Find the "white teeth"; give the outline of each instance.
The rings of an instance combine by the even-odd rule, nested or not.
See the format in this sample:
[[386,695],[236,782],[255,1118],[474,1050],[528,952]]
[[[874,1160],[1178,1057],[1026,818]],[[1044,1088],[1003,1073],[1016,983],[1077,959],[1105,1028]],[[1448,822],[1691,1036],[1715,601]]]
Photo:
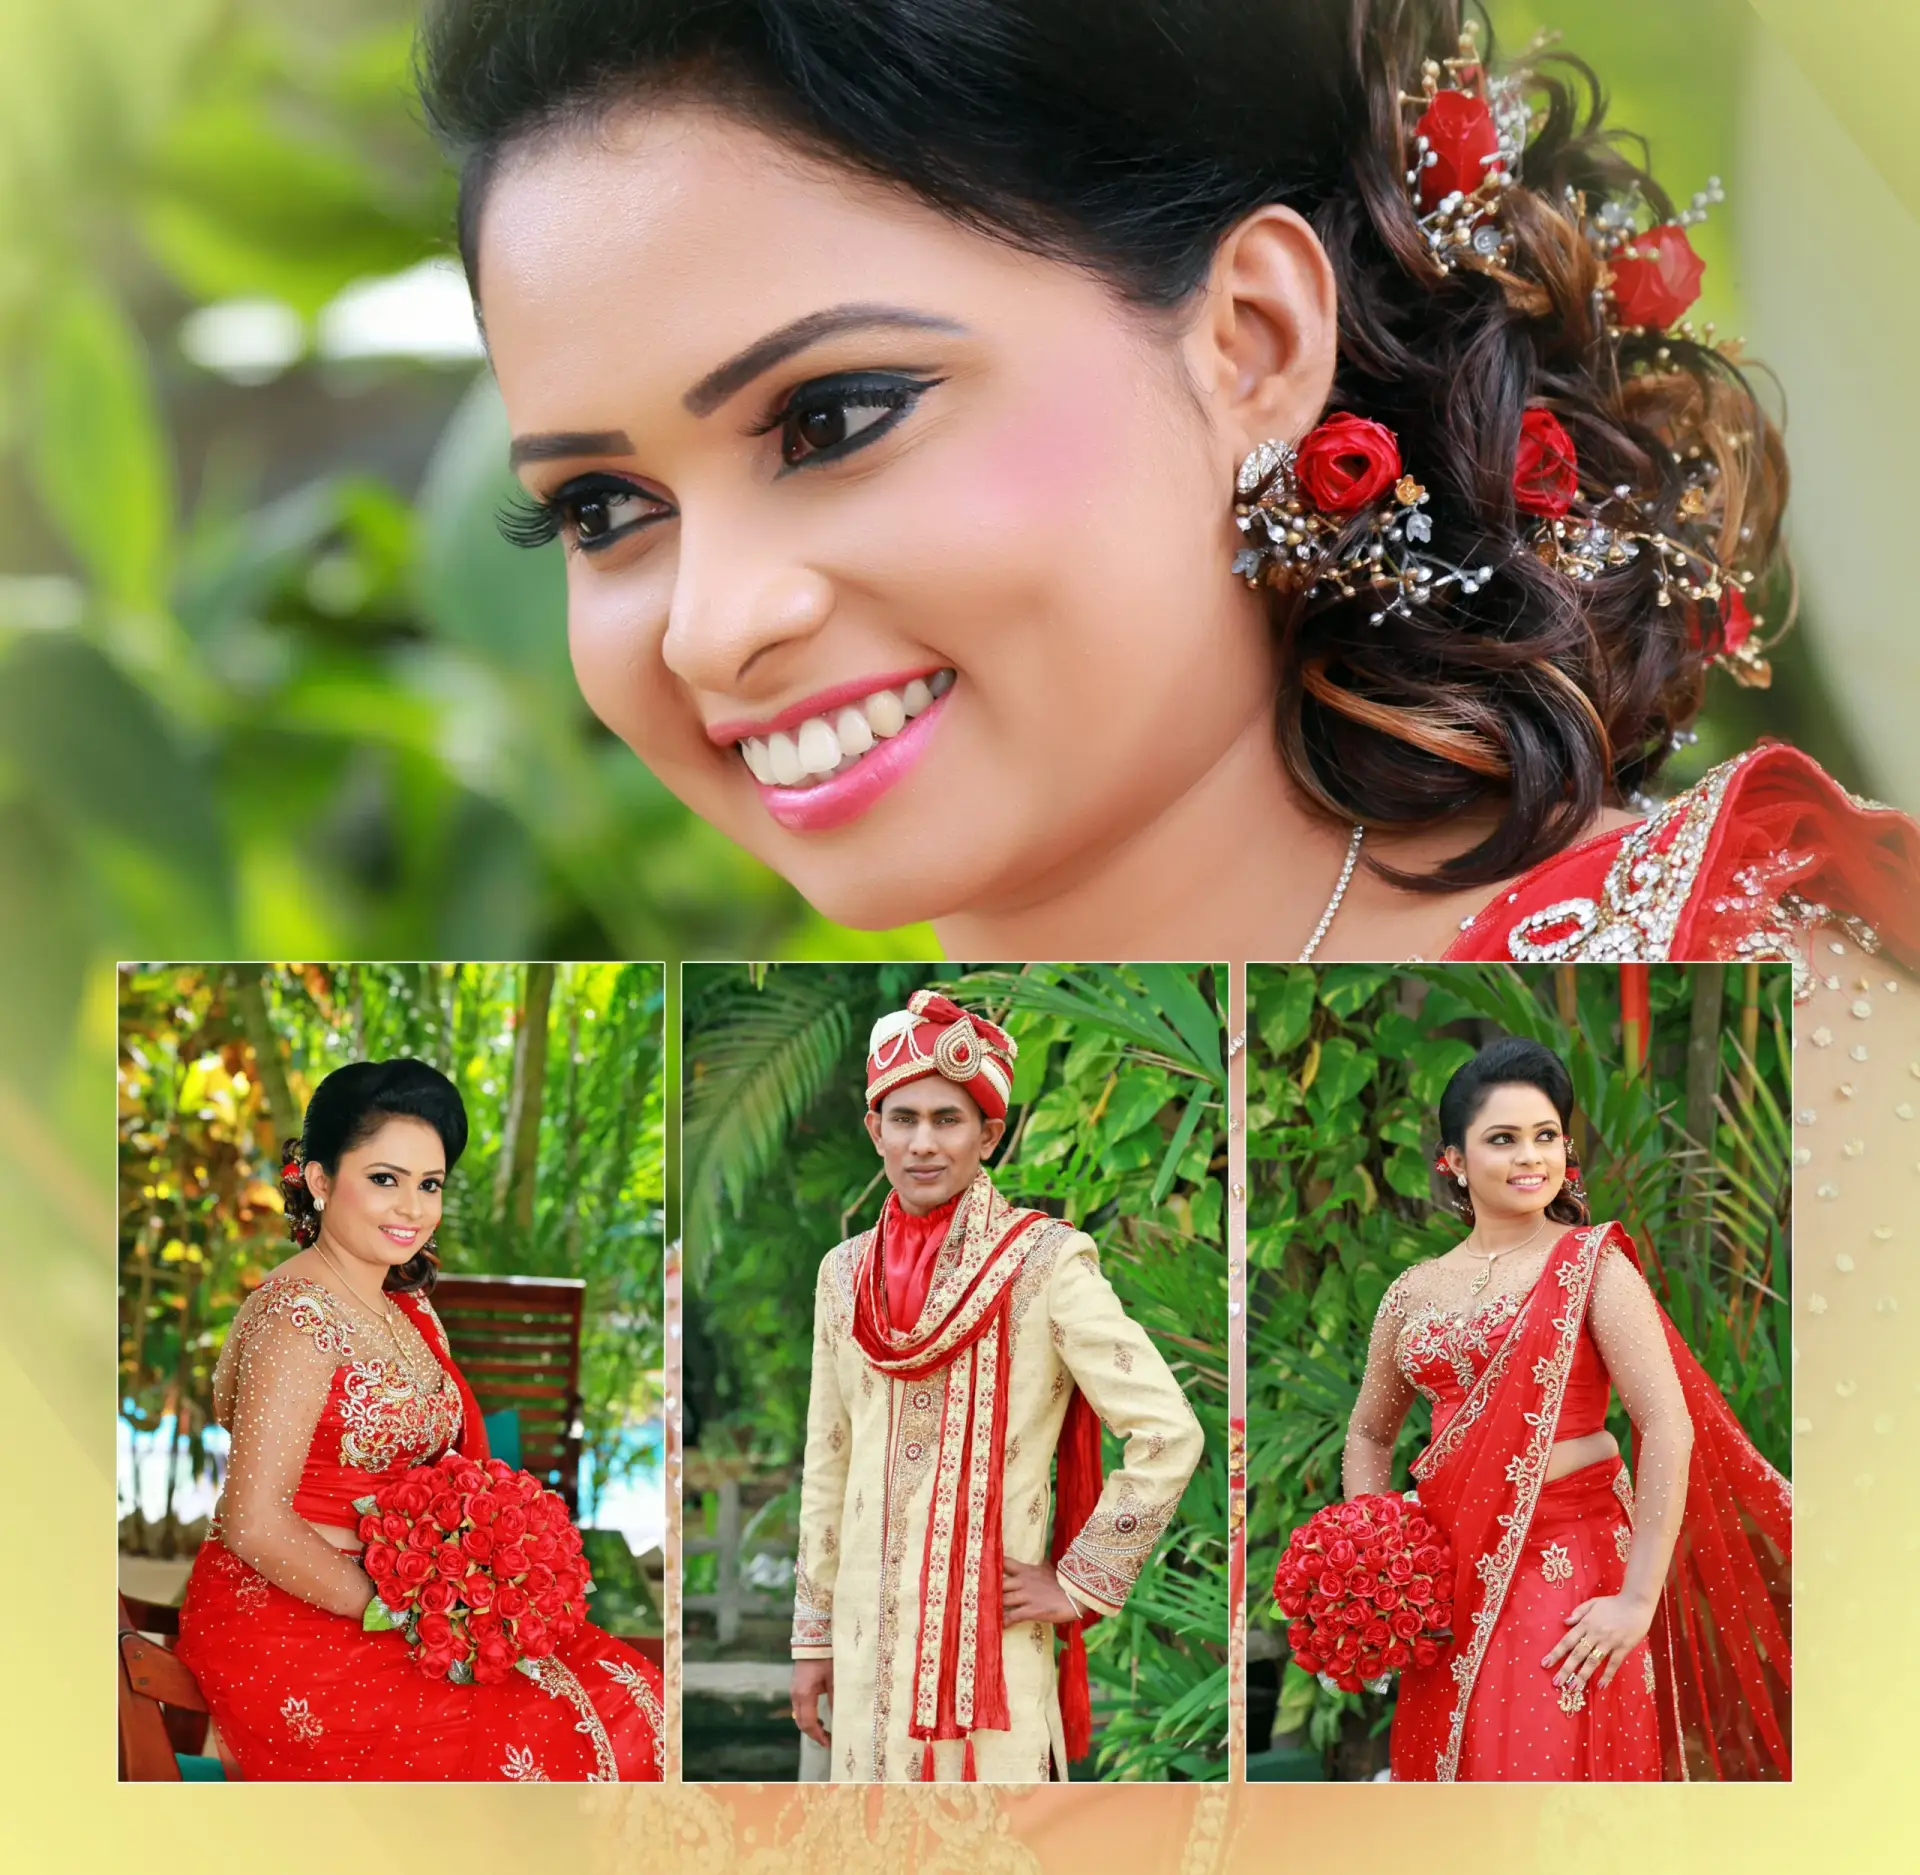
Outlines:
[[864,707],[868,721],[876,736],[885,739],[897,735],[905,726],[907,714],[899,696],[891,690],[883,690],[865,700]]
[[859,708],[849,706],[841,710],[834,719],[834,731],[841,749],[847,757],[863,755],[874,746],[875,738],[865,715]]
[[806,772],[794,741],[785,732],[774,732],[768,740],[768,758],[773,780],[777,785],[790,786],[798,783]]
[[908,721],[922,714],[953,688],[955,672],[944,668],[926,679],[914,678],[898,690],[884,689],[839,710],[830,719],[824,715],[808,719],[793,732],[774,732],[765,738],[744,737],[737,743],[742,759],[756,781],[763,785],[793,786],[842,771],[860,759],[880,741],[900,734]]
[[841,749],[833,730],[823,718],[812,718],[802,725],[798,733],[797,748],[800,764],[807,773],[824,776],[831,773],[841,762]]

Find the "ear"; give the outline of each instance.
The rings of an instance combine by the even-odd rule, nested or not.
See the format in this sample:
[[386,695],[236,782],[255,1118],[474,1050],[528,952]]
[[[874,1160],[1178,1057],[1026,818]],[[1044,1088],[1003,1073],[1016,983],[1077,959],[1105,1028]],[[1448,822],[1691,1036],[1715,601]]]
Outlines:
[[323,1203],[328,1195],[331,1182],[324,1168],[314,1162],[308,1161],[302,1165],[302,1177],[311,1197]]
[[877,1153],[882,1150],[882,1126],[880,1114],[869,1107],[864,1116],[866,1129]]
[[1005,1134],[1006,1126],[1004,1119],[997,1117],[984,1117],[982,1125],[982,1142],[981,1155],[983,1159],[991,1155]]
[[1233,466],[1263,439],[1296,440],[1317,421],[1331,392],[1337,355],[1338,291],[1329,257],[1309,224],[1294,210],[1271,203],[1251,213],[1227,232],[1216,248],[1204,293],[1203,310],[1183,340],[1187,366],[1233,452]]

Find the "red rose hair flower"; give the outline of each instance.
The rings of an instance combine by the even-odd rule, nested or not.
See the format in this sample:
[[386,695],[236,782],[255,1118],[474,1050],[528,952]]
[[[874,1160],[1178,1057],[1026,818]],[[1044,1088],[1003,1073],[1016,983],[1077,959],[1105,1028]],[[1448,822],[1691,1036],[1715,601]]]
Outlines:
[[1722,630],[1722,646],[1724,653],[1731,655],[1740,651],[1754,629],[1755,619],[1739,587],[1729,583],[1722,587],[1719,607]]
[[1679,320],[1698,298],[1704,264],[1693,248],[1685,228],[1668,222],[1633,237],[1630,253],[1611,260],[1611,296],[1620,325],[1664,330]]
[[1314,506],[1328,514],[1344,515],[1356,513],[1373,504],[1398,480],[1403,470],[1395,433],[1378,422],[1348,413],[1337,413],[1316,426],[1299,444],[1294,469],[1295,481]]
[[1546,408],[1528,408],[1523,415],[1513,478],[1514,503],[1524,511],[1551,519],[1566,515],[1579,493],[1578,463],[1574,445],[1560,421]]
[[1415,136],[1426,140],[1428,148],[1418,175],[1419,206],[1423,213],[1432,211],[1444,198],[1453,193],[1472,194],[1497,164],[1498,137],[1490,108],[1482,98],[1461,90],[1440,90],[1415,125]]

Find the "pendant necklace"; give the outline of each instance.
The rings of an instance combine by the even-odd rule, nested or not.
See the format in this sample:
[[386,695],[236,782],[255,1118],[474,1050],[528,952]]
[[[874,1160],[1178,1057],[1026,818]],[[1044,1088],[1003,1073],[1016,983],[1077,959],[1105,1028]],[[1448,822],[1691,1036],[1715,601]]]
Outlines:
[[1345,860],[1332,894],[1308,942],[1296,961],[1302,964],[1311,962],[1318,948],[1328,931],[1342,903],[1355,870],[1365,832],[1364,823],[1354,823]]
[[1518,1244],[1493,1252],[1468,1251],[1469,1255],[1484,1259],[1486,1267],[1469,1286],[1468,1295],[1472,1297],[1480,1294],[1490,1283],[1495,1262],[1501,1258],[1527,1248],[1540,1235],[1548,1220],[1543,1212],[1540,1222],[1528,1238]]

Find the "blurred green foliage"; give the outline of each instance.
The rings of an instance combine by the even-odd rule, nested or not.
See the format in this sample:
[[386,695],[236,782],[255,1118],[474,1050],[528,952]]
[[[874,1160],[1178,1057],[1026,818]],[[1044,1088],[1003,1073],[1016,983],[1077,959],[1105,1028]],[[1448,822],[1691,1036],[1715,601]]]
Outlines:
[[[446,1271],[579,1277],[588,1283],[582,1341],[583,1447],[599,1485],[622,1476],[634,1453],[622,1430],[659,1411],[662,1356],[662,1002],[660,966],[636,964],[126,965],[121,972],[119,1100],[120,1413],[138,1431],[172,1420],[175,1456],[193,1476],[205,1472],[212,1371],[237,1307],[291,1251],[278,1189],[283,1141],[299,1132],[306,1101],[325,1074],[353,1060],[417,1054],[452,1076],[468,1109],[470,1142],[448,1185],[437,1250]],[[177,1536],[170,1502],[155,1532],[134,1521],[122,1539],[172,1550]],[[524,1171],[510,1162],[509,1133],[517,1126],[533,1146]],[[515,1047],[532,1019],[545,1020],[545,1051]]]
[[[1429,1167],[1439,1144],[1436,1105],[1449,1076],[1495,1033],[1527,1034],[1560,1052],[1575,1081],[1577,1145],[1594,1218],[1620,1220],[1636,1239],[1652,1289],[1768,1461],[1789,1470],[1790,984],[1786,966],[1650,966],[1651,1041],[1644,1072],[1626,1068],[1617,968],[1588,966],[1254,967],[1249,971],[1248,1213],[1249,1619],[1253,1659],[1285,1661],[1284,1623],[1271,1613],[1270,1575],[1289,1533],[1322,1505],[1342,1497],[1341,1453],[1380,1296],[1403,1268],[1454,1246],[1466,1229],[1437,1199]],[[1367,1776],[1382,1763],[1393,1696],[1332,1692],[1288,1662],[1280,1679],[1274,1728],[1324,1754],[1329,1776]],[[1411,1487],[1407,1465],[1428,1438],[1430,1410],[1417,1401],[1396,1448],[1396,1489]],[[1628,1454],[1631,1430],[1616,1398],[1609,1425]]]
[[1223,976],[1215,966],[1033,966],[1011,971],[911,965],[692,965],[685,967],[687,1263],[685,1380],[690,1463],[732,1453],[797,1479],[804,1436],[815,1278],[823,1255],[876,1218],[887,1188],[864,1125],[864,1050],[873,1021],[931,982],[1003,1023],[1020,1046],[1007,1135],[991,1171],[1005,1196],[1068,1218],[1097,1238],[1103,1270],[1127,1310],[1152,1336],[1193,1403],[1207,1437],[1206,1454],[1167,1533],[1121,1614],[1088,1632],[1098,1774],[1107,1779],[1222,1778],[1226,1773],[1226,1289],[1222,1215],[1225,1170]]

